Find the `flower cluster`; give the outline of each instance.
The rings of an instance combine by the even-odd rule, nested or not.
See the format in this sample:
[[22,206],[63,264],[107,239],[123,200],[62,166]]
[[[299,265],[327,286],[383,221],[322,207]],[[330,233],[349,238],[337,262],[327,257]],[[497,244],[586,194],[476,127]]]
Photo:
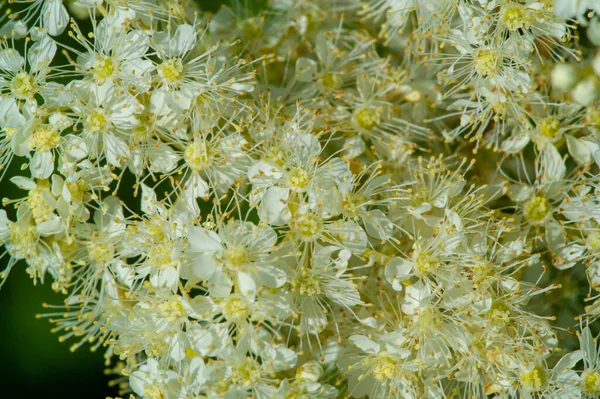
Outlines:
[[173,0],[13,0],[0,19],[0,174],[13,184],[0,212],[0,244],[4,245],[2,280],[23,259],[34,282],[50,280],[53,288],[67,297],[62,305],[45,305],[61,341],[70,339],[72,351],[85,344],[103,350],[122,393],[148,399],[453,398],[600,399],[600,350],[593,336],[600,313],[600,79],[600,10],[596,1],[556,0],[269,0],[260,10],[238,1],[212,15],[190,2]]

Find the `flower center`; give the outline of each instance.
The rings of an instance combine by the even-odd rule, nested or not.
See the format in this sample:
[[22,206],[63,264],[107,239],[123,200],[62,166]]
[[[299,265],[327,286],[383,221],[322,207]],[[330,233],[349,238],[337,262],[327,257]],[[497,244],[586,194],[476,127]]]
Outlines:
[[224,261],[229,266],[234,269],[238,269],[242,266],[246,265],[248,262],[248,255],[245,247],[241,246],[233,246],[226,249],[223,255]]
[[549,139],[553,139],[557,137],[560,132],[560,121],[554,116],[550,116],[545,118],[540,121],[537,128],[539,135],[545,138]]
[[189,168],[194,172],[198,173],[204,170],[210,166],[210,156],[209,149],[203,140],[198,140],[189,145],[188,145],[184,152],[184,159]]
[[244,42],[256,40],[264,35],[262,24],[259,18],[250,18],[241,25],[240,30],[240,36],[243,41]]
[[148,262],[154,266],[159,269],[163,269],[175,266],[176,262],[173,258],[173,244],[160,244],[151,246],[148,252]]
[[586,240],[586,244],[589,250],[595,253],[599,252],[600,250],[600,232],[594,231],[587,236]]
[[500,58],[498,54],[488,49],[482,49],[478,50],[474,60],[474,67],[476,72],[479,76],[486,77],[492,77],[496,75],[498,71]]
[[344,83],[344,81],[341,75],[341,74],[333,72],[328,72],[321,78],[323,86],[324,86],[330,89],[337,90],[341,89]]
[[57,147],[60,143],[60,135],[57,129],[49,125],[43,124],[34,129],[28,141],[28,145],[30,149],[38,151],[46,152],[53,148]]
[[36,244],[38,237],[36,233],[35,226],[22,227],[14,223],[11,222],[9,231],[11,247],[10,252],[18,257],[27,258],[37,254]]
[[239,385],[245,388],[249,388],[250,387],[260,380],[261,375],[260,368],[260,364],[254,359],[250,357],[246,357],[246,359],[242,361],[234,363],[232,367],[232,373],[231,380],[234,384]]
[[319,285],[319,281],[317,277],[303,268],[302,272],[298,276],[291,280],[291,287],[293,291],[305,296],[312,296],[320,294],[321,290]]
[[221,312],[226,319],[231,322],[238,323],[245,321],[248,317],[250,313],[250,309],[248,303],[245,298],[240,295],[236,294],[232,294],[220,303]]
[[541,367],[537,366],[530,371],[523,373],[521,376],[521,382],[523,387],[527,390],[532,392],[536,392],[542,390],[545,386],[547,382],[547,378],[546,373]]
[[377,355],[374,361],[373,368],[373,375],[376,379],[380,381],[385,380],[394,380],[400,377],[400,371],[398,366],[398,362],[391,357],[384,351]]
[[443,317],[439,309],[435,306],[426,306],[420,310],[418,319],[419,327],[420,331],[424,334],[432,333],[437,334],[436,329],[442,325],[443,321]]
[[31,75],[25,72],[20,72],[16,74],[11,83],[11,90],[15,96],[21,99],[28,99],[32,97],[34,90],[34,81]]
[[587,395],[600,395],[600,372],[593,370],[585,370],[582,376],[581,383],[581,390]]
[[299,167],[295,167],[288,173],[288,181],[292,189],[297,192],[305,192],[310,182],[310,177],[309,173],[305,170]]
[[322,223],[321,219],[318,215],[311,213],[304,213],[299,216],[296,220],[294,224],[294,229],[298,234],[300,238],[304,241],[314,241],[319,237]]
[[101,133],[106,130],[108,124],[108,120],[105,111],[99,108],[91,113],[86,119],[86,126],[87,130],[93,133]]
[[438,259],[434,257],[424,253],[420,253],[417,257],[413,265],[415,266],[413,268],[416,275],[423,278],[427,277],[429,274],[434,273],[438,270],[439,264],[440,263]]
[[535,196],[529,201],[525,203],[524,208],[524,214],[527,219],[532,222],[538,224],[545,220],[551,211],[551,207],[549,201],[545,197],[541,196]]
[[181,319],[185,315],[185,311],[181,301],[175,299],[159,304],[159,308],[165,317],[165,319],[171,323],[173,323]]
[[367,201],[363,195],[355,193],[350,193],[344,198],[343,203],[344,209],[347,214],[352,217],[356,217],[362,209],[362,207]]
[[104,82],[108,78],[109,78],[114,74],[116,70],[116,66],[111,59],[107,56],[98,56],[93,65],[93,73],[94,79],[100,82]]
[[145,384],[144,387],[144,396],[148,398],[149,399],[164,399],[165,395],[163,391],[159,386],[152,384]]
[[109,262],[113,258],[114,252],[113,246],[101,241],[95,240],[91,240],[86,246],[90,260],[100,265],[104,265]]
[[29,195],[27,199],[27,203],[30,207],[32,211],[32,215],[36,224],[39,224],[49,220],[53,212],[53,208],[49,205],[44,196],[44,194],[47,190],[47,185],[39,182],[37,186],[29,192]]
[[160,77],[168,83],[171,84],[178,83],[184,75],[184,71],[183,64],[181,59],[174,58],[165,61],[157,67],[158,71]]
[[473,268],[474,279],[478,281],[483,280],[493,275],[495,271],[494,266],[488,261],[483,261],[475,264]]
[[86,182],[82,180],[78,180],[75,182],[66,182],[67,188],[71,196],[71,202],[80,204],[83,203],[84,198],[84,194],[87,188]]
[[505,7],[502,13],[502,21],[506,28],[510,31],[515,31],[523,28],[528,29],[533,21],[532,20],[531,13],[526,8],[521,5],[516,4],[512,4],[509,6]]
[[380,111],[376,108],[372,107],[363,107],[358,109],[354,112],[353,119],[359,128],[365,130],[370,131],[374,129],[381,124],[381,115]]
[[492,306],[489,313],[489,318],[493,325],[500,327],[508,324],[510,320],[510,313],[511,315],[510,309],[505,303],[501,302],[495,302]]

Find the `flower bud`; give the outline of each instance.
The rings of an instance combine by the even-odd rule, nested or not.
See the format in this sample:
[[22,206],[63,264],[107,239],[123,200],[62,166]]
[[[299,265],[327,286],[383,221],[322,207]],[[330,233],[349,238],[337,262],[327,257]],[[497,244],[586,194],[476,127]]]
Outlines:
[[557,90],[563,92],[567,91],[573,87],[577,82],[577,72],[575,66],[568,64],[557,64],[554,68],[551,73],[551,82],[553,87]]
[[598,79],[595,77],[590,77],[577,84],[571,93],[574,100],[581,105],[586,106],[593,104],[598,98],[599,94]]
[[318,362],[314,361],[308,361],[297,370],[296,377],[298,381],[305,382],[317,382],[321,377],[323,373],[323,368]]

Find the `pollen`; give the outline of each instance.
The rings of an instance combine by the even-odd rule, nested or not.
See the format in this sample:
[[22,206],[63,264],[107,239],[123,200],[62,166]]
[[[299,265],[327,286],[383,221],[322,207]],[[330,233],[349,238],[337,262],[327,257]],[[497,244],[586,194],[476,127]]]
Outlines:
[[322,85],[330,89],[337,90],[341,89],[343,86],[344,82],[343,78],[340,73],[331,72],[327,72],[321,79]]
[[293,291],[305,296],[309,296],[319,295],[321,292],[320,284],[317,276],[316,276],[304,268],[301,273],[295,278],[291,280],[291,286]]
[[353,119],[356,125],[362,130],[371,131],[380,125],[382,121],[381,112],[377,108],[371,107],[363,107],[356,110],[353,115]]
[[293,224],[295,230],[303,241],[312,241],[316,240],[319,236],[321,231],[322,222],[321,218],[317,215],[312,213],[304,213],[297,218]]
[[474,61],[474,67],[476,72],[479,76],[486,77],[491,77],[495,76],[498,72],[500,63],[500,56],[495,52],[489,49],[481,49],[477,51]]
[[107,56],[98,56],[93,65],[93,75],[95,80],[99,82],[103,82],[107,79],[113,76],[116,71],[117,67],[113,61]]
[[223,315],[227,320],[231,322],[238,323],[242,322],[246,320],[250,314],[250,308],[248,303],[244,297],[238,294],[232,294],[223,300],[220,304],[221,311]]
[[380,381],[385,380],[394,380],[400,377],[400,370],[398,366],[398,362],[391,357],[387,352],[383,351],[375,357],[372,370],[372,373],[375,378]]
[[545,370],[539,366],[535,366],[531,371],[525,372],[521,375],[521,382],[523,387],[527,390],[531,392],[536,392],[542,390],[546,386],[547,380],[547,376]]
[[50,125],[44,124],[34,129],[28,141],[28,145],[30,149],[38,151],[45,152],[57,147],[61,142],[60,138],[60,134],[58,130]]
[[559,135],[560,131],[560,121],[554,116],[548,116],[540,121],[537,127],[537,130],[540,136],[549,139],[554,139]]
[[179,83],[182,78],[184,74],[184,68],[181,59],[174,58],[165,61],[159,65],[157,69],[160,77],[165,81],[170,84]]
[[310,175],[304,168],[295,167],[288,173],[288,182],[292,189],[297,192],[305,192],[309,185],[311,180]]
[[584,370],[581,381],[581,389],[583,393],[589,396],[596,396],[600,395],[600,371],[592,370]]
[[101,133],[107,129],[108,125],[108,119],[105,111],[100,108],[98,108],[93,111],[90,114],[86,119],[85,124],[87,130],[93,133]]
[[89,241],[86,246],[90,260],[94,262],[99,265],[104,265],[113,259],[114,253],[114,247],[107,243],[96,239],[92,239],[94,240]]
[[229,266],[233,269],[238,269],[248,263],[248,254],[246,248],[242,246],[233,246],[226,249],[223,254],[223,261]]
[[546,197],[540,196],[536,196],[524,204],[524,215],[526,219],[535,224],[538,224],[542,222],[547,218],[551,211],[551,206],[549,202]]
[[18,98],[23,99],[29,99],[33,96],[34,92],[34,81],[33,77],[29,74],[25,72],[18,72],[14,77],[10,85],[12,93]]
[[195,140],[192,144],[188,145],[184,152],[184,159],[188,167],[194,172],[198,173],[206,169],[211,165],[209,149],[203,140]]
[[501,14],[502,21],[505,27],[510,31],[515,31],[519,29],[528,29],[533,21],[532,14],[527,8],[519,4],[512,4],[505,7]]

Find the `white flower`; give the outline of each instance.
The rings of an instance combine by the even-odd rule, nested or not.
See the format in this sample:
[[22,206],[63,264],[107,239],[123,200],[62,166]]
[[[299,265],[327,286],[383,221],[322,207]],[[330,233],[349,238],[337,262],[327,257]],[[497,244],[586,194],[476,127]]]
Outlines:
[[44,96],[50,95],[46,89],[46,80],[49,70],[49,66],[55,55],[57,48],[55,41],[45,35],[41,40],[32,45],[29,49],[25,58],[19,54],[17,50],[4,44],[0,45],[0,90],[11,98],[30,102],[34,102],[34,95],[41,92]]
[[135,97],[107,82],[101,86],[94,84],[73,84],[70,89],[78,93],[78,98],[70,105],[83,128],[82,134],[91,155],[96,157],[105,156],[109,164],[119,167],[128,159],[130,152],[125,139],[130,130],[140,124],[135,115],[141,111],[141,105]]
[[277,239],[275,231],[265,226],[257,226],[249,222],[230,221],[215,232],[199,227],[192,228],[188,238],[191,248],[190,256],[191,268],[190,274],[199,280],[206,281],[211,295],[219,297],[226,297],[233,285],[245,295],[253,298],[257,289],[264,285],[270,288],[279,288],[286,282],[286,274],[276,266],[275,260],[270,254],[274,249]]
[[150,40],[146,34],[138,30],[126,30],[124,24],[116,15],[105,18],[94,27],[93,42],[89,42],[80,37],[81,44],[87,49],[87,54],[83,54],[77,60],[82,69],[87,71],[91,79],[100,86],[107,82],[116,83],[133,88],[138,91],[150,89],[153,65],[151,61],[144,58],[149,50]]

